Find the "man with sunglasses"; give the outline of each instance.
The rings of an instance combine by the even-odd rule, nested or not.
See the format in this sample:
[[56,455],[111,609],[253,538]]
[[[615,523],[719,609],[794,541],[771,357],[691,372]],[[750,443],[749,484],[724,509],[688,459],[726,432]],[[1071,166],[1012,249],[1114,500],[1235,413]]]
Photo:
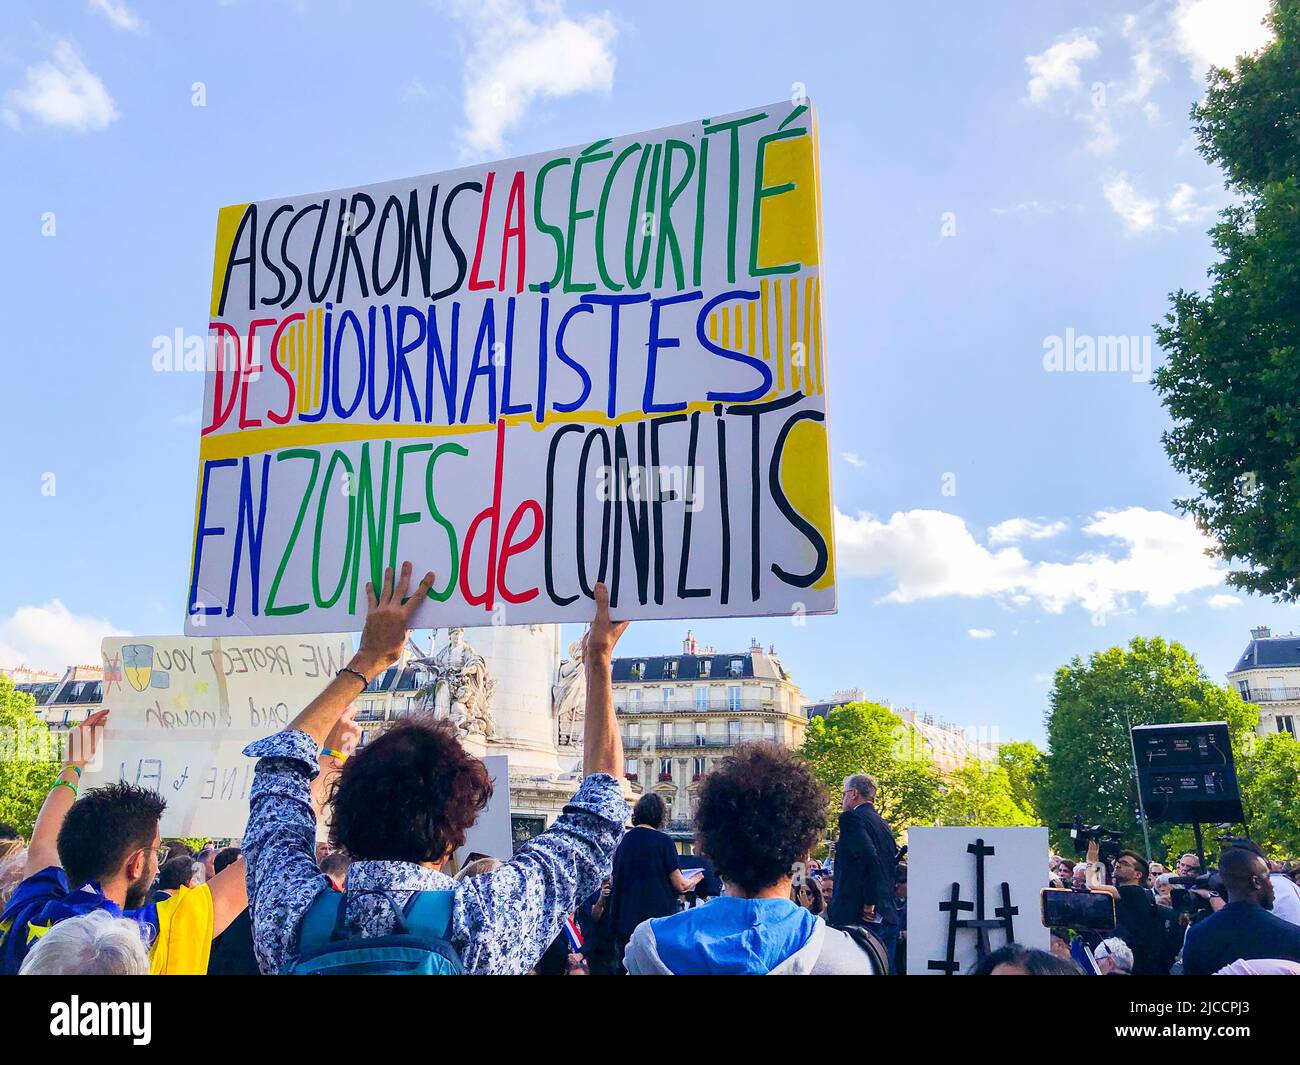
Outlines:
[[79,798],[77,788],[83,767],[95,756],[108,710],[90,716],[70,737],[68,757],[42,806],[31,836],[23,879],[0,917],[0,974],[16,974],[30,947],[59,921],[98,910],[137,921],[149,949],[151,974],[205,974],[212,942],[246,906],[244,863],[238,860],[199,888],[183,888],[161,902],[148,902],[148,894],[168,849],[161,846],[160,819],[166,804],[158,793],[123,783],[98,788]]

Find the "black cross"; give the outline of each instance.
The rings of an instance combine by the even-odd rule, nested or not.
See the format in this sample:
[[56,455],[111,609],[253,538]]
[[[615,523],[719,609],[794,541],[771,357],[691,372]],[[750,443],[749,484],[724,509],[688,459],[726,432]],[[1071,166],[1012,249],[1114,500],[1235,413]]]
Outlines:
[[962,923],[957,916],[959,912],[974,910],[974,904],[960,900],[960,884],[953,882],[949,900],[939,903],[939,910],[949,914],[946,956],[945,960],[931,960],[926,964],[929,969],[942,972],[946,975],[952,975],[958,971],[959,965],[955,959],[957,929]]

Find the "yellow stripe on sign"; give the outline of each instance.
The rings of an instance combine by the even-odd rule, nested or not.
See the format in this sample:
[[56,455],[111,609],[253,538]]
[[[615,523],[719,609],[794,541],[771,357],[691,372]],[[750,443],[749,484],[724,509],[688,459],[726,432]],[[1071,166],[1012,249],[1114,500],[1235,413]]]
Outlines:
[[225,277],[225,273],[237,231],[246,211],[250,205],[246,203],[224,207],[219,211],[214,252],[214,261],[210,311],[212,317],[217,318],[220,313],[221,292]]
[[721,311],[721,346],[729,349],[730,345],[730,318],[724,307]]
[[324,351],[323,309],[317,308],[307,313],[307,349],[319,368],[313,390],[313,408],[319,407],[322,396],[323,381]]
[[776,325],[775,332],[776,342],[775,351],[777,362],[777,393],[783,393],[785,389],[784,358],[783,340],[784,336],[782,304],[782,286],[778,283],[773,286],[775,306]]
[[790,294],[789,321],[790,328],[789,339],[789,348],[791,355],[791,375],[790,386],[792,392],[799,389],[801,376],[800,372],[803,362],[803,357],[798,345],[798,323],[799,319],[798,278],[791,279],[789,288]]
[[822,339],[821,303],[820,282],[819,277],[815,283],[814,319],[813,328],[814,342],[816,350],[817,368],[817,379],[819,391],[824,393],[825,389],[824,378],[824,367]]
[[751,357],[755,355],[756,341],[755,342],[756,322],[756,311],[757,309],[753,300],[748,300],[748,322],[747,345],[747,352]]
[[769,313],[769,281],[764,277],[760,283],[760,300],[763,324],[762,347],[762,354],[764,361],[771,363],[771,355],[768,331]]
[[813,373],[811,339],[811,324],[815,311],[812,295],[814,280],[811,276],[805,279],[803,304],[804,308],[804,314],[802,324],[802,349],[804,354],[805,380],[806,389],[810,395],[817,391],[816,381]]

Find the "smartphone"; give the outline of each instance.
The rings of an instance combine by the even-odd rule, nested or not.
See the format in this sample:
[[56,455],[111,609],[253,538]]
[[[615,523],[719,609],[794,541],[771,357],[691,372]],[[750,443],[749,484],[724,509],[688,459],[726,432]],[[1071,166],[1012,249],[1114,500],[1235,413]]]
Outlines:
[[1063,927],[1094,930],[1112,930],[1116,925],[1115,897],[1105,893],[1085,892],[1047,888],[1041,891],[1040,898],[1041,922],[1046,927]]

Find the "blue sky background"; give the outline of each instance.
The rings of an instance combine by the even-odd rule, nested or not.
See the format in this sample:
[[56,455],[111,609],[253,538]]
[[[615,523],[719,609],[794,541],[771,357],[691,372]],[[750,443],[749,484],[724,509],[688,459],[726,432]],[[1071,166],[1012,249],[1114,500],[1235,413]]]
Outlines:
[[[205,334],[216,211],[221,205],[412,175],[725,113],[787,97],[800,82],[819,108],[832,435],[842,583],[840,614],[795,626],[783,618],[697,623],[696,636],[724,651],[757,639],[773,644],[811,697],[851,686],[961,724],[1039,741],[1052,671],[1071,658],[1148,633],[1183,641],[1219,681],[1259,622],[1290,632],[1296,609],[1229,591],[1170,501],[1186,490],[1159,446],[1167,420],[1150,386],[1127,373],[1046,373],[1046,337],[1150,336],[1176,287],[1202,287],[1213,254],[1205,230],[1226,198],[1219,175],[1193,151],[1187,118],[1209,64],[1261,43],[1259,0],[1178,0],[1149,4],[657,3],[653,5],[286,2],[17,2],[0,28],[0,300],[7,383],[1,428],[0,663],[60,668],[72,657],[90,661],[105,631],[179,632],[192,527],[201,375],[153,370],[155,337]],[[636,625],[625,641],[630,654],[676,649],[688,623]],[[484,104],[485,85],[508,72],[506,99]],[[206,106],[192,106],[194,82],[204,83]]]

